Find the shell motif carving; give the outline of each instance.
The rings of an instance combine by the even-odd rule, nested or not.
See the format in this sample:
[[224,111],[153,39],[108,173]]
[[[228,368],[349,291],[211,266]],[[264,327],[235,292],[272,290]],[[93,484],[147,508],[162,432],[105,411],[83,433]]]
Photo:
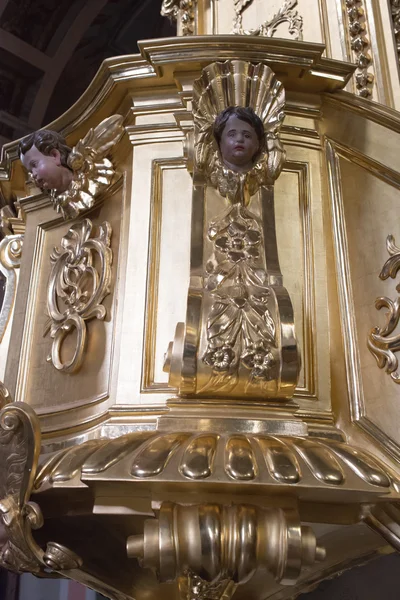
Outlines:
[[[99,228],[98,237],[92,237],[93,224],[89,219],[84,219],[78,223],[73,225],[61,241],[61,249],[55,247],[50,257],[53,266],[48,284],[47,305],[49,319],[45,327],[44,336],[49,332],[53,340],[52,349],[48,359],[58,370],[67,373],[75,373],[83,363],[87,335],[86,321],[93,318],[104,319],[106,315],[106,309],[102,304],[103,299],[110,293],[112,254],[110,243],[112,230],[109,222],[104,222]],[[65,362],[61,356],[61,349],[66,336],[75,329],[76,331],[76,345],[72,358]]]

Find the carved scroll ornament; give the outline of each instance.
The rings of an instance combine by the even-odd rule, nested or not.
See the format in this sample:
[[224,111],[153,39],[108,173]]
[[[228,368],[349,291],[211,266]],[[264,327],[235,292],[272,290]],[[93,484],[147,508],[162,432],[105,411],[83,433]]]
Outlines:
[[6,280],[5,285],[5,292],[0,314],[0,342],[3,337],[12,311],[16,290],[17,279],[15,269],[20,267],[20,263],[22,254],[23,240],[24,236],[21,234],[16,235],[8,235],[0,242],[0,271],[4,276]]
[[120,139],[124,131],[122,124],[123,117],[119,115],[114,115],[102,121],[97,127],[90,129],[84,138],[77,143],[70,153],[67,160],[68,166],[73,172],[73,179],[66,192],[58,193],[54,190],[50,191],[51,200],[57,212],[61,212],[64,218],[72,218],[77,216],[84,210],[92,207],[98,194],[106,189],[113,181],[115,174],[115,170],[112,163],[106,156],[110,150]]
[[[49,319],[45,327],[44,336],[49,332],[53,340],[51,353],[48,358],[57,370],[67,373],[77,372],[83,362],[87,336],[86,321],[93,318],[104,319],[107,311],[101,303],[110,290],[112,255],[110,244],[112,230],[109,222],[104,222],[99,228],[99,236],[91,237],[93,226],[89,219],[84,219],[78,223],[73,225],[61,241],[61,249],[55,248],[50,258],[53,265],[49,281],[47,297],[47,307]],[[61,348],[66,337],[73,329],[77,330],[76,345],[72,358],[64,363],[61,357]],[[97,267],[96,256],[100,260]]]
[[[386,316],[386,323],[384,327],[375,326],[371,331],[369,335],[367,344],[369,349],[374,356],[379,367],[384,369],[390,375],[394,382],[400,383],[400,374],[398,370],[399,364],[396,354],[400,349],[400,333],[393,334],[399,322],[400,316],[400,295],[395,300],[385,297],[381,297],[377,298],[375,305],[378,310],[382,308],[388,309]],[[390,277],[394,279],[400,268],[400,248],[396,246],[394,236],[388,235],[386,243],[387,249],[390,257],[385,263],[379,275],[380,279],[385,280]],[[395,289],[400,293],[400,283]]]
[[75,553],[61,545],[49,541],[45,551],[36,543],[32,535],[32,530],[39,529],[44,524],[40,508],[36,503],[29,501],[39,457],[41,436],[37,417],[32,409],[24,403],[12,404],[7,405],[0,411],[0,463],[2,467],[2,476],[0,480],[0,565],[7,569],[17,572],[43,573],[47,570],[68,570],[82,566],[82,561]]
[[243,14],[248,6],[254,1],[252,0],[234,0],[235,8],[235,15],[232,32],[234,34],[257,35],[255,36],[273,37],[277,31],[278,27],[283,23],[287,23],[290,35],[297,40],[302,40],[303,36],[303,19],[294,8],[298,5],[298,0],[284,0],[283,4],[276,14],[269,20],[267,20],[258,27],[250,30],[243,29]]
[[[194,138],[196,171],[203,174],[206,181],[231,203],[230,207],[208,225],[208,239],[213,243],[213,251],[206,265],[205,288],[212,300],[206,324],[207,346],[201,360],[211,369],[210,377],[199,393],[222,389],[228,392],[238,389],[237,384],[245,381],[244,394],[271,392],[272,387],[278,378],[280,352],[276,328],[275,297],[270,287],[264,256],[263,228],[259,217],[248,208],[252,196],[264,186],[271,186],[280,173],[285,159],[285,152],[278,136],[284,116],[285,95],[283,86],[268,66],[261,64],[255,65],[242,61],[209,64],[203,71],[202,77],[194,82],[193,109],[195,128]],[[227,167],[214,135],[214,123],[221,111],[231,106],[250,106],[261,120],[267,142],[252,168],[244,172],[234,171]]]

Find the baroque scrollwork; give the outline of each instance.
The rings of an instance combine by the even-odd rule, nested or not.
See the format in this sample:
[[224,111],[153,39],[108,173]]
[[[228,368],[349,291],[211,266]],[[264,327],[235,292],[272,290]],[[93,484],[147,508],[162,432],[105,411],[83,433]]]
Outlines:
[[106,189],[112,182],[115,176],[115,170],[112,163],[106,156],[114,145],[119,141],[124,131],[122,124],[123,117],[119,115],[114,115],[104,120],[96,127],[90,129],[84,138],[77,143],[70,153],[67,160],[68,167],[73,171],[73,178],[66,192],[59,193],[55,190],[50,190],[50,196],[55,209],[62,214],[64,218],[77,217],[83,210],[93,207],[97,195]]
[[188,35],[193,35],[195,32],[195,9],[197,4],[197,0],[163,0],[161,10],[161,15],[168,18],[172,21],[180,21],[183,36]]
[[284,0],[283,4],[276,14],[269,20],[267,20],[255,29],[247,30],[243,29],[243,14],[248,6],[254,1],[252,0],[234,0],[235,8],[235,14],[232,32],[234,34],[255,35],[267,37],[273,37],[281,24],[287,23],[290,35],[297,40],[302,40],[303,34],[303,19],[294,8],[298,5],[298,0]]
[[396,43],[399,65],[400,63],[400,0],[391,0],[391,13],[392,17],[393,27]]
[[351,47],[355,55],[356,59],[357,68],[355,77],[357,92],[361,97],[369,97],[372,93],[372,86],[374,79],[374,75],[367,71],[371,64],[371,57],[368,52],[370,44],[366,34],[366,29],[365,18],[362,0],[346,0],[347,11],[349,26],[349,31],[351,38]]
[[[378,310],[382,308],[388,309],[386,316],[386,323],[383,327],[375,326],[371,331],[369,335],[367,344],[369,349],[374,356],[379,367],[384,369],[396,383],[400,383],[400,377],[398,359],[395,353],[400,350],[400,333],[393,334],[399,322],[400,316],[400,295],[395,300],[385,297],[381,297],[377,298],[375,305]],[[379,275],[380,279],[385,280],[390,277],[394,279],[400,268],[400,248],[396,246],[394,236],[388,235],[386,243],[387,249],[390,257],[385,263]],[[395,289],[400,293],[400,283]]]
[[[22,403],[11,404],[5,406],[0,413],[0,459],[3,474],[0,480],[0,565],[7,569],[17,572],[43,573],[46,568],[53,570],[66,570],[82,564],[81,559],[74,553],[60,545],[50,542],[44,552],[37,544],[32,535],[32,530],[42,528],[43,518],[39,505],[29,500],[38,463],[41,437],[38,420],[34,412],[29,406]],[[53,552],[52,548],[57,548],[58,561],[47,559]]]
[[5,293],[0,315],[0,342],[3,337],[10,317],[15,298],[17,277],[14,269],[19,268],[22,254],[23,240],[24,236],[20,234],[17,235],[8,235],[0,242],[0,271],[4,276],[6,280],[5,287]]
[[[112,253],[110,246],[112,229],[108,222],[104,222],[99,228],[98,237],[92,237],[93,224],[89,219],[84,219],[72,226],[61,241],[61,249],[55,247],[50,257],[53,266],[50,276],[47,297],[47,307],[49,319],[45,327],[44,336],[49,332],[53,340],[51,353],[48,358],[57,370],[67,373],[77,372],[83,361],[87,335],[86,321],[93,318],[104,319],[106,315],[106,309],[101,303],[110,292]],[[76,330],[76,345],[72,358],[68,361],[62,361],[61,348],[67,335],[74,329]]]

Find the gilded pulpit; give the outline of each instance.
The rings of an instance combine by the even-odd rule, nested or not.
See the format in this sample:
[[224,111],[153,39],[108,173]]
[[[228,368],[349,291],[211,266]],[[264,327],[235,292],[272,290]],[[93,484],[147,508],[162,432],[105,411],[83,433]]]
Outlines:
[[[244,2],[163,1],[162,13],[178,21],[178,37],[140,42],[140,54],[107,59],[82,99],[47,128],[4,148],[1,176],[2,193],[16,210],[2,208],[1,270],[6,278],[6,297],[0,317],[1,398],[0,427],[0,564],[14,571],[75,579],[114,600],[177,599],[289,599],[343,570],[399,548],[400,453],[397,355],[399,306],[395,280],[400,265],[397,230],[400,177],[397,155],[400,128],[395,77],[380,86],[377,62],[391,64],[389,42],[369,55],[367,33],[388,15],[360,11],[361,1],[350,1],[337,13],[324,1]],[[356,65],[338,41],[338,19],[351,39]],[[323,7],[312,24],[304,9]]]

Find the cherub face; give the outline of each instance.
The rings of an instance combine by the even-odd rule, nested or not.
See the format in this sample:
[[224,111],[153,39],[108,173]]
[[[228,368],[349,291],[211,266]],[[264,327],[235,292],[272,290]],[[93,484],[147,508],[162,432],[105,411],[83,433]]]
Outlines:
[[36,184],[43,189],[53,189],[58,192],[65,191],[66,187],[65,185],[66,181],[64,171],[69,170],[62,166],[61,161],[60,152],[53,148],[48,156],[42,153],[33,145],[25,154],[21,155],[21,161],[24,166],[32,176]]
[[237,172],[245,172],[251,169],[253,165],[253,159],[259,149],[259,142],[255,131],[251,125],[232,114],[227,121],[221,136],[220,149],[223,161],[226,166]]

